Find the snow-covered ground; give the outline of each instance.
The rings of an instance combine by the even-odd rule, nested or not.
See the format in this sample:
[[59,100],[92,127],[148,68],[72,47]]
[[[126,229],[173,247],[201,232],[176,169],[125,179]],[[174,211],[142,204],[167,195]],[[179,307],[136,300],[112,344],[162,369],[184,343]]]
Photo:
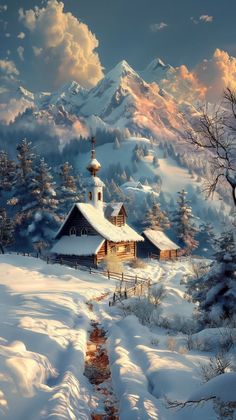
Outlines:
[[[221,379],[203,386],[200,365],[205,364],[214,353],[214,349],[199,350],[199,342],[202,332],[195,335],[197,345],[193,345],[190,351],[187,345],[188,336],[186,329],[190,324],[194,308],[185,293],[185,282],[188,275],[192,273],[192,263],[188,261],[170,262],[161,263],[148,261],[145,267],[135,269],[126,265],[124,271],[152,278],[154,282],[165,285],[167,293],[161,305],[163,311],[152,315],[152,321],[143,326],[132,310],[135,301],[131,298],[120,305],[109,307],[108,302],[109,298],[94,303],[93,314],[85,302],[106,292],[113,291],[115,287],[115,282],[99,275],[95,275],[58,265],[49,265],[38,259],[13,255],[0,256],[0,418],[13,420],[61,419],[73,420],[89,419],[98,402],[91,385],[83,374],[87,339],[91,321],[95,317],[107,331],[108,339],[108,349],[113,385],[119,404],[119,418],[123,420],[137,419],[186,420],[193,419],[212,420],[217,418],[211,401],[196,408],[187,407],[178,411],[166,407],[166,399],[185,401],[192,397],[202,398],[205,389],[208,397],[217,391],[217,396],[221,396],[220,389]],[[235,374],[231,373],[228,380],[222,375],[225,400],[227,384],[232,388],[236,385]],[[205,331],[205,336],[215,336],[216,331]],[[136,304],[142,313],[142,300],[137,300]],[[156,323],[157,319],[162,320],[162,327]],[[232,398],[232,392],[227,394]]]

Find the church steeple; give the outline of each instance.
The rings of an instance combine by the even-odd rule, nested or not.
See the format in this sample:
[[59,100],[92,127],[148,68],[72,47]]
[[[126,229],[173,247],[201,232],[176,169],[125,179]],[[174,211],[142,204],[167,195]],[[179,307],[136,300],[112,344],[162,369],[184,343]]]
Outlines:
[[91,155],[91,159],[87,167],[87,169],[90,173],[91,175],[86,184],[87,188],[86,195],[86,202],[93,205],[98,209],[103,210],[103,190],[104,184],[97,175],[97,173],[101,168],[101,164],[97,161],[96,157],[95,148],[95,139],[93,136],[91,140],[92,146]]
[[88,171],[90,172],[92,176],[96,177],[98,171],[100,170],[101,166],[99,162],[97,161],[96,157],[95,148],[95,144],[96,142],[95,137],[92,137],[91,140],[92,147],[91,154],[91,159],[87,167]]

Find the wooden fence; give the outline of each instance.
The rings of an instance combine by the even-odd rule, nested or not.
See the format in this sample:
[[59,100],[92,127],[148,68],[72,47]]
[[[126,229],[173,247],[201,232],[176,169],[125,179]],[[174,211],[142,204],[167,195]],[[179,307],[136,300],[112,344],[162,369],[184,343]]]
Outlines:
[[61,258],[57,259],[37,253],[17,253],[17,255],[27,256],[28,257],[39,258],[43,260],[48,264],[59,264],[64,266],[68,266],[75,269],[89,273],[90,275],[95,274],[104,276],[110,279],[114,279],[119,282],[116,286],[115,291],[113,295],[112,301],[109,302],[109,305],[114,305],[117,301],[121,301],[130,297],[135,296],[140,296],[148,292],[149,294],[149,289],[153,281],[149,278],[144,278],[137,275],[130,275],[122,272],[120,273],[107,270],[101,270],[79,265],[78,263],[67,260]]

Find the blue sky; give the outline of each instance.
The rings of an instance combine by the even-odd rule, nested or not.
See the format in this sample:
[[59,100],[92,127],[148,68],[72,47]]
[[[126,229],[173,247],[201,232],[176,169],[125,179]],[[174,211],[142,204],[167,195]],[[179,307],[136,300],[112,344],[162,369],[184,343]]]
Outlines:
[[[175,66],[184,64],[191,68],[195,66],[205,58],[211,57],[216,48],[226,51],[230,54],[236,55],[236,27],[235,23],[236,9],[236,0],[96,0],[64,0],[63,16],[68,16],[69,11],[74,19],[87,25],[86,34],[87,39],[85,48],[90,49],[86,53],[92,56],[97,51],[97,59],[94,55],[86,67],[80,68],[79,61],[87,60],[82,49],[76,63],[69,55],[64,70],[60,69],[62,62],[62,54],[66,55],[69,48],[75,56],[76,42],[80,50],[80,42],[84,42],[83,34],[78,39],[76,31],[82,30],[77,24],[71,32],[74,20],[68,20],[68,27],[65,31],[66,35],[71,34],[75,41],[72,47],[65,46],[65,41],[55,47],[49,40],[53,33],[48,33],[46,26],[47,18],[46,14],[40,13],[39,19],[34,7],[49,9],[47,1],[23,0],[0,0],[1,33],[0,38],[0,59],[13,61],[19,71],[19,78],[32,89],[43,88],[48,89],[55,87],[54,79],[58,80],[57,84],[66,81],[66,71],[70,80],[74,76],[76,71],[82,74],[81,82],[88,88],[102,77],[103,67],[105,72],[119,61],[125,58],[135,69],[143,69],[153,58],[158,57]],[[31,19],[34,13],[37,23],[32,24]],[[89,36],[89,30],[95,35],[94,40]],[[26,11],[32,9],[32,13],[26,16]],[[70,69],[69,65],[74,66],[75,71]],[[40,19],[45,21],[41,26]],[[89,74],[87,82],[85,74]],[[56,0],[50,0],[56,4]],[[59,73],[58,77],[53,74]]]

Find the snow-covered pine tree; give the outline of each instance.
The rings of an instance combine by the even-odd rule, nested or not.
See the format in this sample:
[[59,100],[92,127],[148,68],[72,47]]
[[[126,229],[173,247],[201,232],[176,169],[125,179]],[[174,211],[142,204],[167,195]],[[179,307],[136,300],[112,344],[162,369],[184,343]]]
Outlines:
[[58,196],[60,208],[59,209],[60,213],[64,215],[67,213],[75,202],[79,202],[81,198],[80,194],[78,193],[76,181],[73,175],[72,174],[73,169],[71,165],[67,162],[66,162],[62,165],[61,165],[59,174],[60,176],[60,183],[57,194]]
[[188,292],[192,294],[193,300],[199,302],[199,308],[203,321],[218,326],[222,325],[225,319],[231,319],[235,318],[236,308],[236,256],[234,236],[232,230],[232,229],[223,232],[215,241],[215,261],[211,264],[211,268],[206,274],[199,278],[191,280],[188,285]]
[[11,191],[15,177],[16,165],[14,161],[10,160],[7,152],[5,151],[0,151],[0,196],[2,196],[3,192]]
[[14,225],[11,218],[8,217],[5,209],[4,208],[0,208],[0,250],[3,255],[5,251],[5,247],[7,247],[13,244],[14,242]]
[[38,243],[42,243],[42,247],[46,247],[50,242],[59,226],[60,220],[57,214],[58,201],[55,190],[55,183],[53,182],[53,178],[50,172],[50,169],[42,157],[35,172],[35,176],[32,182],[32,194],[35,200],[35,204],[32,212],[31,221],[28,227],[28,233],[31,237],[34,248]]
[[159,203],[154,203],[151,208],[148,209],[145,215],[145,218],[143,222],[143,225],[147,228],[155,230],[160,230],[162,231],[168,229],[170,226],[170,222],[166,212],[162,211]]
[[118,138],[116,137],[113,145],[113,149],[116,150],[120,149],[121,146]]
[[157,156],[154,156],[153,159],[152,163],[155,168],[158,168],[159,166],[159,162]]
[[180,246],[185,247],[185,253],[190,254],[199,245],[195,237],[198,231],[198,229],[194,223],[194,217],[192,214],[192,209],[190,205],[190,201],[186,197],[187,193],[184,189],[178,193],[177,208],[173,213],[172,220],[175,230],[177,239],[178,238]]

